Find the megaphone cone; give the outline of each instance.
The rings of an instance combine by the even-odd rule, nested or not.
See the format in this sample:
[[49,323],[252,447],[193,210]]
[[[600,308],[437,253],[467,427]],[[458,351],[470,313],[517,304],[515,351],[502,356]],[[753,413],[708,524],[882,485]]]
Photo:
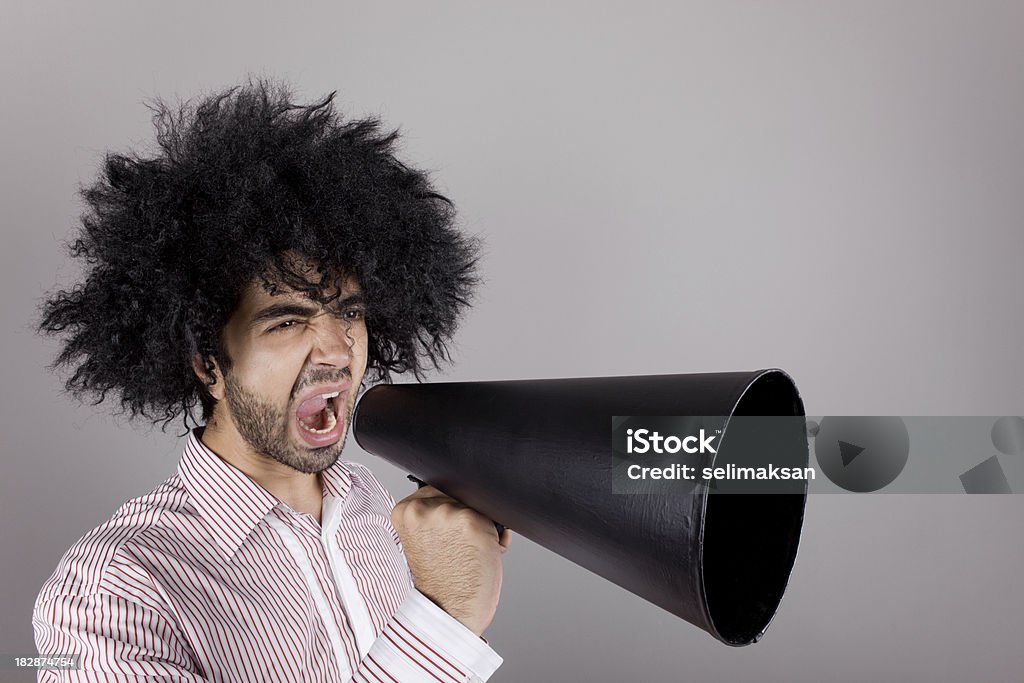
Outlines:
[[[612,493],[612,416],[804,416],[804,407],[791,377],[780,369],[758,371],[650,376],[385,385],[370,388],[358,402],[352,430],[361,448],[385,459],[503,525],[703,629],[728,645],[744,645],[758,641],[779,607],[796,555],[806,496],[805,484],[793,494],[719,494],[700,484],[683,493]],[[786,452],[790,463],[807,465],[809,455],[805,432],[792,432],[775,446]]]

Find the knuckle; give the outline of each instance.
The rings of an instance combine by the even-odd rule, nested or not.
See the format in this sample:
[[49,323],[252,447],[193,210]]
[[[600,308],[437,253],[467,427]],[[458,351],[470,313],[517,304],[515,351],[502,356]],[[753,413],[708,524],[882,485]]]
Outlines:
[[475,525],[478,517],[479,517],[478,513],[467,507],[460,507],[452,506],[453,510],[451,514],[454,521],[464,528],[470,528]]
[[403,524],[407,521],[410,515],[410,510],[411,506],[408,502],[402,501],[395,505],[395,507],[391,510],[390,515],[392,523],[396,525]]

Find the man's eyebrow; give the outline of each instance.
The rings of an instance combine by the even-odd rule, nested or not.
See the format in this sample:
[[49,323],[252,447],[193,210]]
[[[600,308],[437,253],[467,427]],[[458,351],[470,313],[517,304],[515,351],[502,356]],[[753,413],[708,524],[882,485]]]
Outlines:
[[258,311],[252,318],[249,323],[250,328],[271,320],[289,316],[304,317],[310,317],[319,312],[320,308],[311,304],[306,304],[291,302],[283,302],[270,305]]
[[[317,305],[292,302],[282,302],[270,305],[258,311],[249,322],[249,328],[255,327],[262,323],[288,316],[303,317],[311,317],[317,315],[322,309]],[[330,307],[341,309],[354,305],[365,305],[365,299],[362,292],[358,292],[342,299],[331,302]]]
[[331,306],[337,308],[342,309],[354,305],[364,305],[366,302],[363,292],[357,292],[331,303]]

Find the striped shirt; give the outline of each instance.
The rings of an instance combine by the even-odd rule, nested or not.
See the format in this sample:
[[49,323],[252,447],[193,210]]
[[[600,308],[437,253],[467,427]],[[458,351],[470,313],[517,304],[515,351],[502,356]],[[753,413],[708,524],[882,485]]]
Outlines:
[[189,436],[176,474],[148,494],[128,501],[107,521],[74,543],[40,591],[33,613],[35,640],[40,654],[81,654],[80,670],[39,672],[39,681],[134,681],[155,676],[181,681],[368,682],[450,683],[487,680],[502,661],[489,645],[415,589],[398,535],[389,520],[394,500],[365,466],[340,460],[322,473],[323,493],[322,524],[308,513],[298,513],[208,449],[193,432]]

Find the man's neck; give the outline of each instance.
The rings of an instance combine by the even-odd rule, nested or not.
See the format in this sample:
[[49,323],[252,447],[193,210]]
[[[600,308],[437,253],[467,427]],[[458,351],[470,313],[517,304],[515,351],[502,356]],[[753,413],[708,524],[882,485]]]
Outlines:
[[270,493],[300,513],[308,513],[320,524],[321,518],[323,490],[320,475],[300,472],[279,462],[256,453],[234,430],[220,428],[213,421],[202,430],[201,442],[220,458],[245,474]]

